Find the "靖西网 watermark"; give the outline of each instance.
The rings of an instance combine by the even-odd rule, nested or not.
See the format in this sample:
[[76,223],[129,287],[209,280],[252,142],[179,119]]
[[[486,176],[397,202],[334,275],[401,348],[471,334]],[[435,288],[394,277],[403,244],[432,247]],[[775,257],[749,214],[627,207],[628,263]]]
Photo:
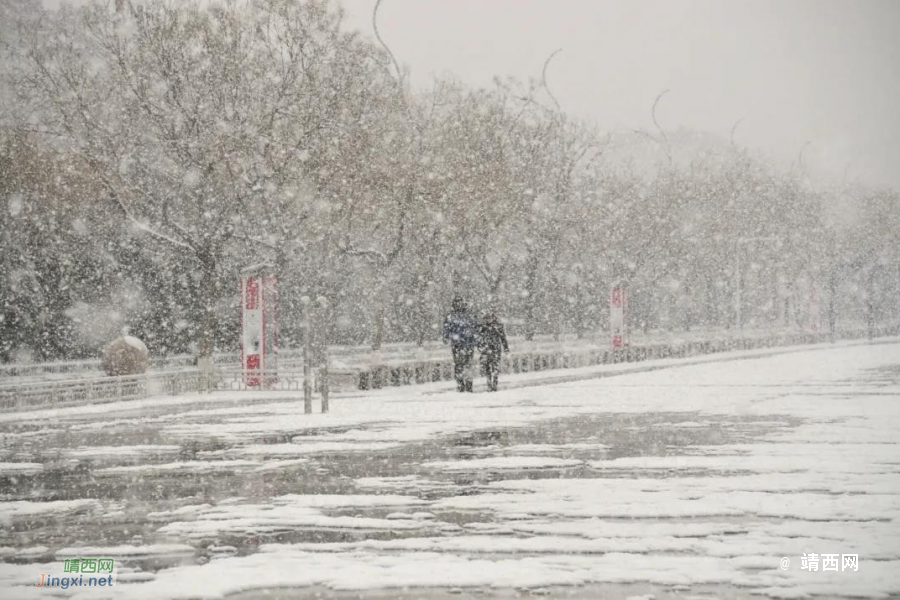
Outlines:
[[[812,572],[819,571],[821,565],[821,571],[850,571],[857,572],[859,565],[858,554],[853,554],[803,553],[801,556],[801,565],[800,569]],[[790,559],[787,557],[783,557],[780,562],[781,570],[787,570],[790,568]]]
[[54,587],[65,589],[72,587],[110,587],[115,585],[115,568],[113,559],[65,559],[63,567],[63,575],[42,573],[38,582],[35,587]]

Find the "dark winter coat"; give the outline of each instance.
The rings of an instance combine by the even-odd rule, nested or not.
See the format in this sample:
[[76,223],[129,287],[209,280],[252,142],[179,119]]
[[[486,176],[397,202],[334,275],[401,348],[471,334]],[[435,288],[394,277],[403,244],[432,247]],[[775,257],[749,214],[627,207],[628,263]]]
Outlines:
[[443,326],[443,339],[445,343],[449,342],[454,348],[474,348],[478,343],[478,325],[474,317],[466,310],[456,310],[450,312],[445,318]]
[[502,351],[509,351],[508,343],[505,334],[503,325],[498,321],[483,322],[480,326],[479,336],[480,340],[479,347],[486,359],[499,360]]

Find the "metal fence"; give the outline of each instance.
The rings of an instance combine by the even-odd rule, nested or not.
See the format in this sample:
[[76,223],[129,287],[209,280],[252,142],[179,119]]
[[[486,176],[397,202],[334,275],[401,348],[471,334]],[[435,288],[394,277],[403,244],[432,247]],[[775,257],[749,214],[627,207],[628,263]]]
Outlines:
[[[202,375],[196,368],[175,371],[116,377],[91,377],[57,380],[25,381],[0,385],[0,411],[9,411],[63,407],[207,391],[254,391],[261,390],[303,391],[302,365],[295,360],[283,361],[277,373],[253,373],[249,378],[238,368],[217,368],[211,376]],[[574,351],[557,350],[509,353],[502,358],[501,373],[523,373],[658,359],[681,358],[730,351],[780,347],[828,342],[831,335],[798,333],[766,336],[637,345],[618,350],[582,349]],[[409,360],[389,365],[358,369],[332,369],[327,377],[331,390],[359,389],[363,390],[450,380],[454,377],[452,360]],[[900,325],[873,329],[850,329],[837,332],[835,340],[854,339],[900,335]],[[311,383],[314,390],[320,386],[314,370]]]
[[[0,383],[5,383],[12,377],[39,379],[72,379],[86,377],[98,377],[103,375],[102,359],[98,358],[80,360],[24,363],[0,364]],[[412,343],[385,343],[378,354],[387,362],[408,362],[413,355],[424,353],[430,359],[440,358],[447,352],[440,341],[430,340],[421,348]],[[714,339],[733,336],[733,332],[715,329],[695,331],[691,333],[670,334],[663,332],[633,333],[632,340],[636,345],[642,345],[671,342],[670,335],[689,336],[695,339]],[[364,346],[330,346],[327,353],[334,362],[350,365],[363,365],[371,362],[372,348]],[[182,371],[196,369],[196,357],[192,355],[151,356],[149,367],[152,372],[169,371]],[[539,346],[548,351],[556,351],[567,345],[577,344],[582,345],[589,344],[589,339],[576,339],[573,333],[556,340],[552,335],[537,336],[531,344]],[[292,369],[301,364],[303,353],[303,348],[278,348],[278,367]],[[213,355],[213,363],[227,369],[241,364],[241,352],[218,352]],[[748,337],[778,334],[770,330],[758,331],[745,330],[744,335]],[[510,342],[520,346],[525,340],[510,336]]]
[[[560,369],[567,369],[618,363],[628,363],[654,359],[681,358],[731,351],[771,348],[821,343],[832,341],[869,338],[900,335],[900,325],[875,328],[848,329],[836,331],[834,337],[829,334],[798,333],[674,343],[661,343],[630,346],[619,350],[583,349],[572,351],[563,350],[509,353],[503,356],[501,362],[501,373],[524,373]],[[454,378],[454,366],[452,360],[433,360],[411,361],[398,364],[377,366],[358,371],[358,388],[363,390],[450,380]]]
[[172,396],[201,391],[242,391],[271,390],[294,391],[302,389],[303,376],[295,372],[283,371],[276,373],[252,373],[252,377],[260,379],[263,385],[250,385],[250,379],[237,369],[218,370],[209,377],[195,369],[191,371],[152,373],[140,375],[13,383],[0,385],[0,411],[28,410],[38,408],[58,408],[123,400],[134,400],[157,396]]

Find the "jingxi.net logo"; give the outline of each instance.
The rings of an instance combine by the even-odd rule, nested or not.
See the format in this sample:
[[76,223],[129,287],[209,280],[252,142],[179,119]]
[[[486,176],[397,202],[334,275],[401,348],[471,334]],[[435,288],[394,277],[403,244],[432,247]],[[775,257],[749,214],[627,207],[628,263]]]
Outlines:
[[51,574],[41,574],[39,583],[35,584],[35,588],[54,587],[64,589],[71,587],[110,587],[114,585],[116,580],[114,563],[113,559],[65,559],[64,564],[64,571],[67,575],[59,576]]

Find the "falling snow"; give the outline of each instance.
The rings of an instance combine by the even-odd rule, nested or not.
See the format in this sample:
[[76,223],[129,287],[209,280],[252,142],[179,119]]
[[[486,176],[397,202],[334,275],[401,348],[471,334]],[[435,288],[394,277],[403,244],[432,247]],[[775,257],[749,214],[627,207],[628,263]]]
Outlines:
[[[55,1],[5,0],[0,15],[0,597],[98,598],[491,597],[886,597],[900,594],[900,408],[900,192],[880,179],[823,173],[820,159],[860,140],[867,122],[847,123],[816,157],[805,141],[793,160],[741,142],[757,113],[714,133],[692,125],[729,84],[729,72],[695,104],[664,77],[648,82],[651,57],[604,55],[635,71],[615,89],[645,89],[642,122],[586,118],[560,73],[574,74],[569,50],[548,50],[526,77],[497,76],[473,85],[473,73],[415,73],[383,25],[401,13],[402,0],[349,1],[346,12],[337,0]],[[116,561],[114,588],[34,587],[93,558]],[[801,555],[855,554],[859,571],[817,571],[801,570]],[[874,98],[894,98],[897,76],[884,73],[866,87]],[[476,9],[447,1],[422,4],[435,16],[447,8],[480,24]],[[770,67],[763,53],[747,55],[746,77]],[[838,12],[876,32],[872,7],[852,17]],[[882,158],[861,151],[857,162],[891,162],[887,142]],[[791,93],[775,88],[757,91],[789,104]],[[577,10],[616,12],[600,0]],[[673,19],[678,36],[693,40],[691,28]],[[536,38],[522,64],[545,51]],[[879,135],[896,140],[895,118]],[[781,22],[754,8],[774,32]],[[825,108],[803,107],[834,121]]]

